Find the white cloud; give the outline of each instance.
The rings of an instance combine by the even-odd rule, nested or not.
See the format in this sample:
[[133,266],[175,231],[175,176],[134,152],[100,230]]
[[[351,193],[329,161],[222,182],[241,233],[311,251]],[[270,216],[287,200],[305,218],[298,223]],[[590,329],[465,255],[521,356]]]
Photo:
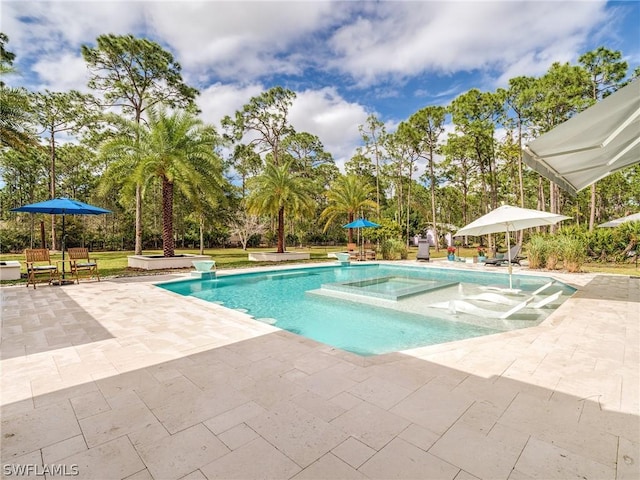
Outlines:
[[37,62],[32,66],[32,70],[37,73],[40,81],[39,89],[48,89],[52,91],[67,91],[73,89],[85,92],[91,92],[87,85],[89,76],[86,64],[81,56],[75,56],[70,53],[64,53],[58,57],[45,57]]
[[[80,65],[82,61],[79,50],[82,44],[93,44],[98,36],[106,32],[118,34],[132,33],[142,18],[140,6],[136,1],[126,5],[126,14],[123,14],[123,4],[116,2],[2,1],[2,29],[9,37],[8,49],[16,54],[16,66],[25,79],[24,84],[34,88],[48,88],[54,90],[65,88],[84,89],[86,85],[86,78],[81,78]],[[39,78],[33,78],[33,73],[37,74]]]
[[366,121],[367,113],[364,107],[356,103],[350,103],[341,97],[334,88],[324,88],[320,90],[306,90],[297,94],[290,111],[290,121],[296,130],[309,132],[319,137],[328,152],[332,153],[337,164],[341,169],[345,161],[352,156],[356,148],[362,141],[357,127]]
[[[390,131],[409,109],[419,110],[427,102],[441,102],[471,87],[489,89],[504,85],[511,76],[543,74],[553,61],[574,61],[595,34],[598,41],[615,37],[622,7],[607,5],[604,0],[592,0],[579,2],[431,1],[332,2],[328,1],[136,1],[40,1],[2,0],[2,30],[10,36],[9,50],[16,53],[22,84],[34,88],[86,90],[86,71],[80,56],[80,44],[92,44],[101,33],[131,34],[152,39],[171,51],[182,66],[185,82],[202,90],[198,102],[206,122],[217,124],[267,87],[276,83],[299,91],[289,117],[296,129],[318,135],[340,164],[350,157],[360,142],[358,125],[365,123],[368,111],[377,110]],[[346,88],[350,95],[361,94],[372,102],[368,106],[341,97]],[[638,59],[638,41],[632,50],[624,53]]]
[[220,133],[220,122],[226,115],[233,116],[236,111],[240,109],[253,97],[258,95],[264,91],[263,85],[255,84],[244,86],[217,83],[201,91],[201,93],[197,98],[197,104],[202,112],[201,117],[205,122],[214,125]]
[[336,56],[330,65],[351,75],[363,85],[375,83],[386,76],[400,79],[427,71],[445,73],[495,67],[505,68],[518,63],[523,56],[528,56],[533,63],[523,75],[549,66],[550,62],[568,56],[573,57],[590,30],[606,18],[604,1],[581,2],[383,2],[379,4],[376,14],[361,18],[338,29],[329,42]]
[[165,39],[177,53],[184,66],[193,70],[214,73],[218,78],[238,80],[248,76],[302,73],[305,61],[295,52],[301,43],[312,41],[313,33],[334,21],[334,15],[340,9],[330,2],[241,2],[161,2],[154,4],[147,9],[148,19],[155,33]]

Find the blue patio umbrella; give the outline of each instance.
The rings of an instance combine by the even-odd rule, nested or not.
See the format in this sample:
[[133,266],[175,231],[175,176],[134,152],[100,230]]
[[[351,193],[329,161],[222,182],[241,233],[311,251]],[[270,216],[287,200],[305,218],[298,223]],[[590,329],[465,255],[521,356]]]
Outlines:
[[111,213],[111,211],[75,200],[63,197],[59,197],[45,201],[22,206],[10,210],[17,212],[56,214],[62,215],[62,249],[63,271],[63,279],[64,277],[65,241],[65,215],[97,215]]
[[372,228],[379,227],[380,225],[362,218],[360,218],[343,226],[343,228]]
[[[362,218],[359,218],[343,226],[343,228],[351,228],[358,229],[358,233],[362,228],[376,228],[380,226],[379,224],[367,220]],[[360,254],[362,254],[362,243],[360,246]]]

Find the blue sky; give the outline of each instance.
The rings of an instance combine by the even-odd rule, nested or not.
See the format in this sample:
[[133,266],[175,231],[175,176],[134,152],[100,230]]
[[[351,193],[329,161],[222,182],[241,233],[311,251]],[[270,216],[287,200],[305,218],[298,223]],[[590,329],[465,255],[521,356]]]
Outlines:
[[2,13],[1,30],[10,37],[8,49],[17,55],[16,66],[20,73],[6,82],[35,89],[87,91],[87,71],[79,50],[82,44],[91,44],[103,33],[130,34],[153,39],[172,52],[182,66],[185,80],[202,91],[198,99],[203,119],[217,125],[226,114],[231,115],[256,94],[278,84],[298,93],[289,118],[296,129],[318,135],[340,165],[349,158],[360,143],[358,127],[373,112],[393,131],[398,123],[426,105],[444,105],[471,88],[493,91],[517,75],[542,75],[554,61],[575,63],[581,54],[602,45],[622,52],[631,70],[640,65],[640,2],[571,1],[535,2],[498,1],[344,2],[317,1],[259,2],[235,1],[86,1],[81,2],[1,0]]

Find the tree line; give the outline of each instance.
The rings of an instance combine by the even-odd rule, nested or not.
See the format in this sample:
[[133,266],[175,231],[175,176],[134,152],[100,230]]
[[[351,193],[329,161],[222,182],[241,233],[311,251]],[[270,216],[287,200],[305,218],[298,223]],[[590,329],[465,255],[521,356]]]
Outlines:
[[[621,52],[601,47],[579,57],[577,65],[553,63],[541,77],[517,77],[495,91],[468,90],[446,106],[430,105],[421,108],[389,133],[383,121],[372,113],[360,128],[362,143],[341,172],[317,135],[296,131],[287,118],[296,93],[278,85],[256,96],[233,115],[223,118],[220,131],[200,120],[196,100],[199,91],[183,82],[180,64],[156,42],[131,35],[99,35],[94,46],[82,45],[81,52],[90,73],[88,85],[93,93],[34,91],[0,84],[0,137],[3,143],[0,158],[2,225],[0,244],[3,251],[15,251],[44,242],[52,250],[60,247],[60,225],[54,216],[15,215],[9,209],[63,195],[107,208],[115,213],[102,217],[68,217],[66,246],[83,245],[96,249],[133,250],[137,253],[162,246],[165,257],[174,255],[175,248],[220,246],[235,238],[243,247],[262,242],[274,244],[279,252],[295,244],[352,242],[354,234],[341,226],[363,215],[381,224],[384,234],[406,242],[429,226],[438,233],[462,226],[504,203],[570,215],[579,229],[592,230],[597,223],[638,210],[640,203],[640,169],[637,165],[611,175],[573,198],[522,164],[522,146],[620,88],[640,73],[640,67],[630,74]],[[15,55],[7,49],[8,37],[0,33],[0,67],[3,75],[14,73]],[[36,221],[48,223],[46,234]],[[445,136],[447,122],[454,128]]]

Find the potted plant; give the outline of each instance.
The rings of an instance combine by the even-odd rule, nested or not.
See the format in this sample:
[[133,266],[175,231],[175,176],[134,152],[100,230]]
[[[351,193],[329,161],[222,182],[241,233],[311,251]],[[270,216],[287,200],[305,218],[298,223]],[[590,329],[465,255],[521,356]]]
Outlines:
[[481,263],[486,261],[486,251],[484,247],[480,246],[479,246],[477,252],[478,250],[478,263]]
[[456,247],[452,246],[449,246],[447,249],[447,257],[449,261],[454,261],[455,259]]

